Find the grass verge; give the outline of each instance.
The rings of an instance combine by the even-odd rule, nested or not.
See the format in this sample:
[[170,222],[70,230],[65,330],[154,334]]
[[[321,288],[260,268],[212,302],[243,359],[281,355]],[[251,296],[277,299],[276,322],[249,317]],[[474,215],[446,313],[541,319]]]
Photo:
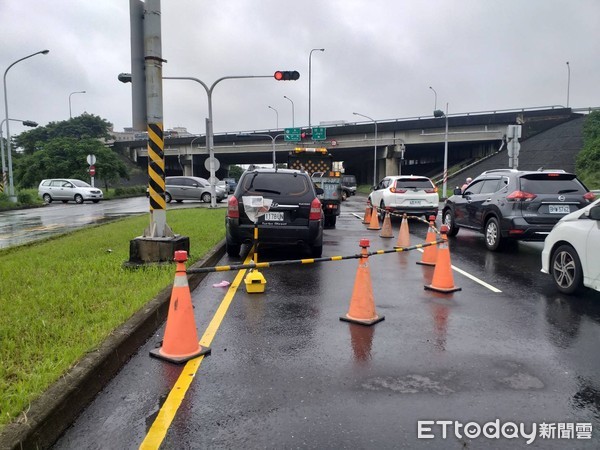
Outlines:
[[[144,215],[82,230],[35,244],[0,250],[0,278],[2,282],[0,297],[0,428],[12,421],[37,397],[87,353],[92,351],[117,327],[123,323],[160,291],[173,282],[173,266],[149,267],[138,270],[123,269],[121,264],[129,258],[129,242],[147,226],[148,216]],[[168,217],[169,225],[178,233],[190,237],[190,264],[199,259],[224,238],[224,209],[193,208],[170,211]]]

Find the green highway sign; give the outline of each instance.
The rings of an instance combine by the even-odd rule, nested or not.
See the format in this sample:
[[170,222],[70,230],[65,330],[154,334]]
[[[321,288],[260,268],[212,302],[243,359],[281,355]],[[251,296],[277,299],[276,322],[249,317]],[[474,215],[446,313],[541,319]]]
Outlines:
[[299,128],[285,128],[284,131],[284,140],[290,142],[300,142],[301,140],[301,129]]
[[326,129],[323,127],[313,127],[312,130],[312,138],[314,141],[321,140],[326,140]]

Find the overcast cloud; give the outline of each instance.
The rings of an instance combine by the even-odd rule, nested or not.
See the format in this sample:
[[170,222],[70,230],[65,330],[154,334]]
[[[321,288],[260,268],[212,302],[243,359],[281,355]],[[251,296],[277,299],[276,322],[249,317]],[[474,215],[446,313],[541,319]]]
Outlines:
[[[434,106],[433,86],[437,92],[437,107],[443,110],[447,101],[451,113],[567,104],[568,60],[571,72],[569,107],[600,106],[600,61],[598,57],[600,6],[599,0],[305,0],[292,2],[284,0],[162,0],[162,32],[163,76],[183,76],[199,78],[208,84],[225,75],[270,75],[277,69],[300,71],[301,79],[295,82],[277,82],[272,79],[226,80],[215,88],[213,99],[215,132],[275,129],[277,116],[269,105],[278,110],[279,128],[292,126],[292,104],[283,95],[294,101],[296,127],[308,125],[308,62],[311,48],[325,48],[325,52],[312,52],[312,124],[341,120],[352,122],[365,120],[352,115],[353,110],[378,120],[430,115]],[[70,98],[74,117],[85,111],[113,122],[116,132],[131,125],[131,86],[118,82],[117,74],[130,71],[129,0],[1,0],[0,5],[0,68],[3,72],[12,62],[44,48],[51,51],[16,64],[6,75],[10,118],[35,120],[42,125],[69,118],[69,93],[87,90]],[[185,127],[194,134],[203,133],[208,104],[204,89],[195,82],[164,80],[164,128]],[[24,130],[21,124],[10,122],[12,136]]]

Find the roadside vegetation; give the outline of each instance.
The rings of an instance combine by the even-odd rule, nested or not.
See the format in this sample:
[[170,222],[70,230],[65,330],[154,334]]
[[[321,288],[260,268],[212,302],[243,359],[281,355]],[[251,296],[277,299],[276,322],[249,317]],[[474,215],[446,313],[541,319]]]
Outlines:
[[[129,242],[147,226],[148,216],[143,215],[81,230],[33,244],[0,250],[0,276],[2,283],[0,294],[0,335],[2,362],[0,366],[0,429],[27,409],[29,404],[72,367],[88,352],[94,351],[106,337],[163,289],[171,284],[174,278],[174,266],[151,266],[136,270],[124,269],[123,264],[129,257]],[[191,208],[168,212],[168,223],[177,233],[190,237],[190,264],[201,258],[224,237],[224,209]]]
[[587,116],[583,129],[583,148],[578,155],[576,161],[576,171],[578,176],[589,189],[600,189],[600,111],[594,111]]

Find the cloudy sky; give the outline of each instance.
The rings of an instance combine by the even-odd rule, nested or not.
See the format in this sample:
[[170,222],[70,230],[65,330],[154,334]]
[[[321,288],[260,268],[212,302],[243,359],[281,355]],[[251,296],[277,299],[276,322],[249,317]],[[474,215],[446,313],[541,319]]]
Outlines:
[[[567,104],[567,88],[571,107],[600,106],[600,59],[597,51],[600,40],[600,1],[596,0],[268,0],[162,0],[162,32],[163,76],[197,77],[210,85],[220,77],[236,75],[271,75],[276,69],[300,71],[299,81],[277,82],[273,78],[223,81],[213,90],[214,132],[275,129],[292,126],[292,110],[296,126],[308,125],[309,57],[312,48],[325,48],[324,52],[312,52],[311,122],[314,126],[321,122],[366,120],[351,114],[356,111],[378,120],[431,115],[437,90],[437,108],[456,113]],[[86,90],[70,97],[73,117],[87,111],[110,121],[117,132],[131,125],[131,86],[117,81],[117,74],[130,71],[129,0],[0,0],[0,68],[4,71],[11,63],[38,50],[49,49],[49,55],[38,55],[14,65],[6,75],[10,118],[35,120],[41,124],[69,119],[69,93]],[[207,94],[199,84],[189,81],[164,80],[164,128],[185,127],[192,133],[203,133],[207,108]],[[10,122],[12,136],[24,130],[21,124]]]

